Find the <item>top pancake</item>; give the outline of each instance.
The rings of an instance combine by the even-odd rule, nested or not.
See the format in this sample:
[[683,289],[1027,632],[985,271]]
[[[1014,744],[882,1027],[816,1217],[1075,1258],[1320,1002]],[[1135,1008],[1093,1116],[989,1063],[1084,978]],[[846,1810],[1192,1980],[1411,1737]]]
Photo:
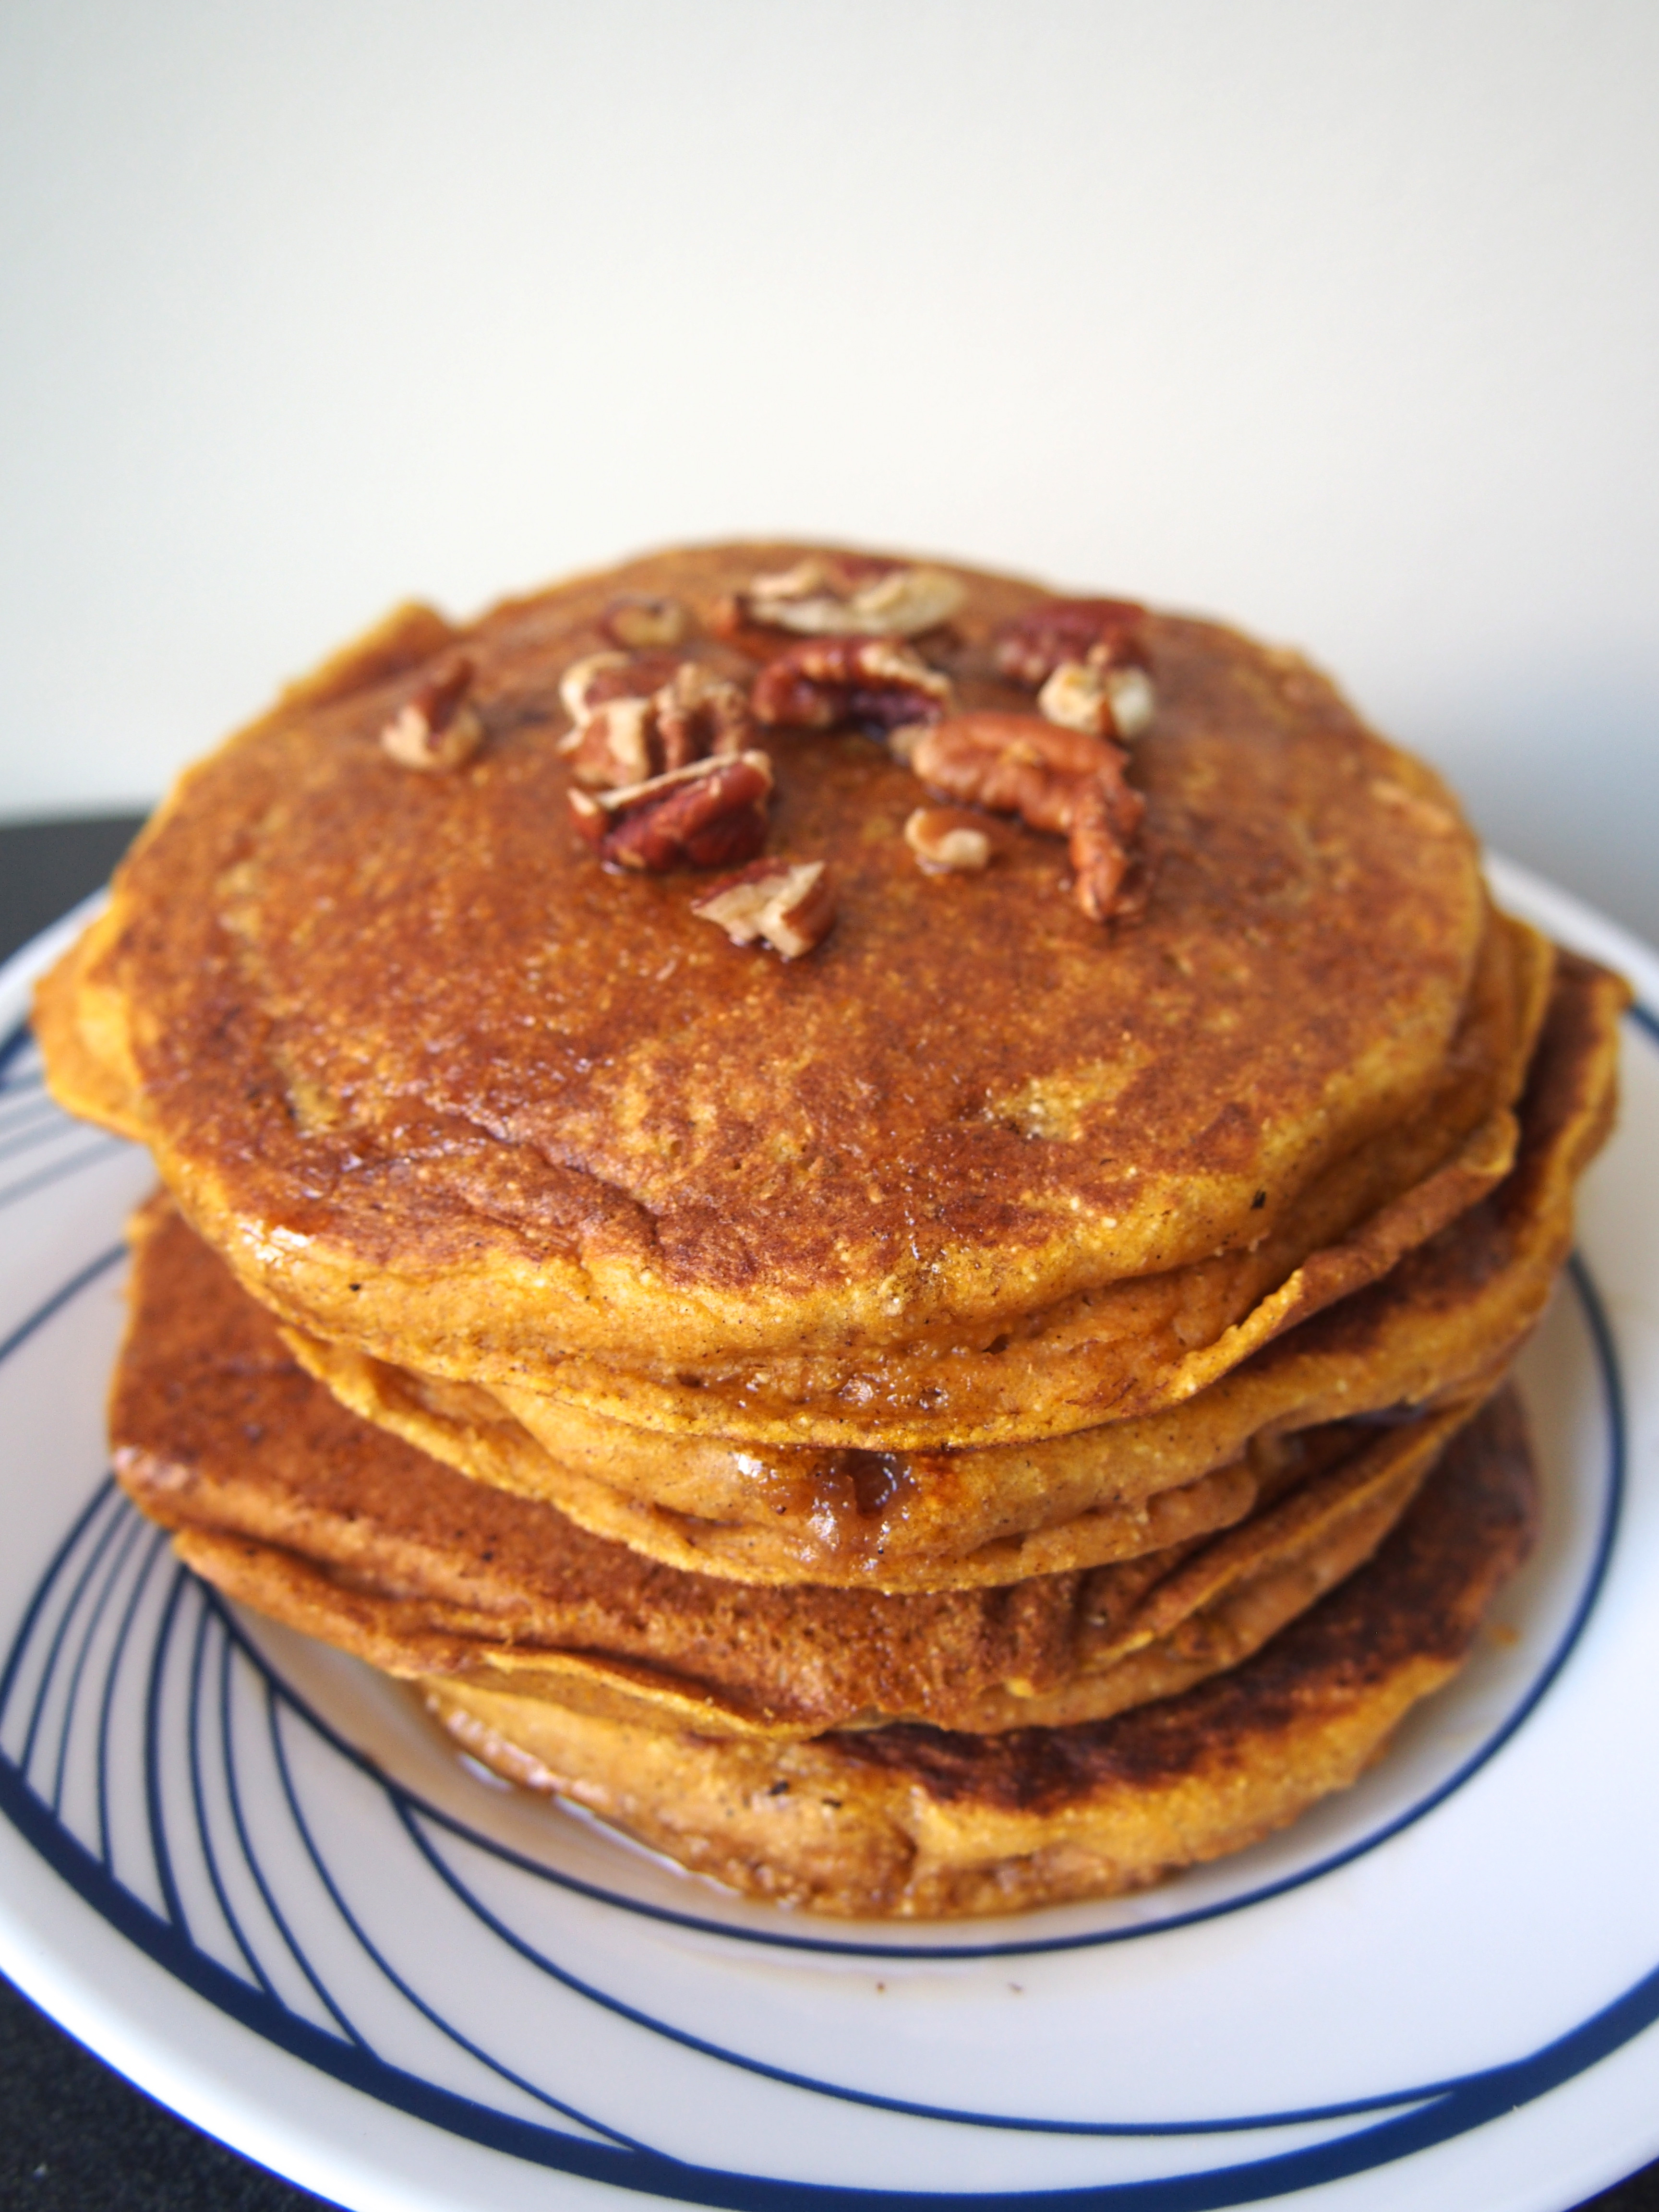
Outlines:
[[[697,611],[803,549],[767,544],[662,556],[499,608],[461,632],[415,612],[337,661],[186,775],[120,874],[111,913],[46,988],[40,1022],[60,1097],[147,1139],[185,1211],[258,1294],[304,1327],[439,1373],[541,1376],[550,1354],[699,1364],[806,1346],[896,1348],[1259,1243],[1324,1171],[1423,1106],[1441,1074],[1470,990],[1486,919],[1474,841],[1434,775],[1373,735],[1305,665],[1206,623],[1152,617],[1146,629],[1159,708],[1132,770],[1146,801],[1152,897],[1141,921],[1095,925],[1063,895],[1064,844],[1018,829],[983,876],[922,876],[900,833],[921,791],[910,773],[862,735],[768,733],[779,785],[768,850],[830,863],[840,882],[840,919],[827,942],[792,964],[732,944],[689,910],[698,878],[609,876],[568,826],[559,674],[604,641],[598,617],[620,591],[674,594]],[[474,658],[487,744],[459,774],[422,776],[387,759],[377,735],[433,657],[459,643]],[[970,705],[1030,706],[991,672],[985,642],[996,623],[1045,596],[1031,585],[963,573],[969,596],[950,637],[923,641]]]

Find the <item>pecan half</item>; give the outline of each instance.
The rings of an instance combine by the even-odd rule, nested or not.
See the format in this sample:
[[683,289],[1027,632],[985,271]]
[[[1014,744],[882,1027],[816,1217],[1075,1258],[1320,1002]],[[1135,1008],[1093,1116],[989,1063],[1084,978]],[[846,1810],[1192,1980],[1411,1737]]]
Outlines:
[[915,748],[910,766],[924,783],[941,795],[998,812],[1017,814],[1032,829],[1069,835],[1075,791],[1081,781],[1122,762],[1123,755],[1105,739],[1054,726],[1033,714],[982,710],[947,718],[925,732]]
[[562,681],[561,694],[574,726],[561,742],[560,750],[571,757],[576,781],[593,790],[631,785],[708,756],[730,757],[746,750],[754,734],[753,719],[741,688],[702,665],[655,653],[641,654],[599,653],[574,664]]
[[987,867],[992,855],[992,842],[985,828],[964,811],[947,808],[915,808],[904,824],[903,837],[925,873],[975,872]]
[[1152,683],[1145,670],[1138,666],[1102,665],[1091,659],[1086,661],[1061,661],[1040,689],[1036,704],[1045,717],[1056,724],[1103,737],[1131,740],[1141,734],[1152,721],[1155,702]]
[[1119,747],[1097,736],[1056,726],[1034,715],[986,710],[952,717],[925,732],[912,755],[913,769],[930,788],[958,800],[1019,817],[1031,828],[1068,836],[1078,903],[1093,921],[1139,913],[1146,901],[1145,877],[1130,883],[1134,838],[1144,811],[1144,800],[1125,781],[1126,757]]
[[925,564],[891,566],[858,556],[809,556],[787,571],[755,577],[731,605],[738,624],[781,628],[799,635],[825,636],[851,634],[909,638],[941,625],[957,611],[965,596],[965,586],[948,572]]
[[691,623],[687,608],[675,599],[640,594],[624,594],[609,603],[601,618],[600,628],[619,645],[634,649],[678,646],[687,635]]
[[759,850],[766,836],[766,807],[773,783],[770,760],[763,752],[748,751],[734,758],[703,760],[636,784],[595,794],[573,788],[568,795],[573,826],[608,865],[630,870],[660,873],[680,864],[697,867],[724,866],[751,859]]
[[403,766],[427,772],[449,772],[463,767],[478,750],[485,734],[482,721],[467,696],[475,673],[471,659],[462,654],[434,672],[380,730],[380,741],[386,754]]
[[939,719],[952,698],[950,683],[908,647],[881,637],[837,635],[805,641],[779,653],[758,672],[751,689],[751,704],[757,720],[767,725],[822,730],[850,725],[874,734]]
[[761,939],[790,960],[811,950],[826,937],[836,919],[836,905],[834,883],[823,861],[794,863],[776,858],[760,860],[714,886],[692,902],[692,912],[722,927],[733,944],[746,945]]
[[1146,649],[1139,634],[1146,610],[1137,603],[1101,598],[1053,598],[1000,625],[993,641],[993,659],[1000,674],[1035,689],[1043,684],[1062,661],[1085,661],[1097,656],[1101,665],[1139,665],[1144,661]]

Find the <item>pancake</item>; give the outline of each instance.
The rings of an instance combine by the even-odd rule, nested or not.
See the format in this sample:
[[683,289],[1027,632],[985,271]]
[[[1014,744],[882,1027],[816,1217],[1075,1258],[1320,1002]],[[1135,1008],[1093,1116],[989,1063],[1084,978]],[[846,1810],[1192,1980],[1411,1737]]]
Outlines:
[[[902,836],[919,787],[902,761],[857,731],[774,732],[773,850],[830,860],[839,883],[840,920],[811,957],[788,963],[732,945],[692,911],[683,877],[606,875],[568,824],[560,678],[602,643],[604,611],[624,592],[672,597],[692,614],[691,658],[725,667],[715,605],[804,550],[767,545],[659,556],[501,607],[462,630],[408,612],[187,775],[119,874],[110,914],[42,989],[40,1026],[59,1097],[146,1140],[185,1212],[262,1300],[307,1333],[429,1375],[534,1390],[672,1431],[907,1449],[1062,1433],[1188,1396],[1318,1305],[1360,1287],[1492,1187],[1507,1167],[1527,991],[1487,914],[1474,841],[1433,775],[1370,732],[1306,665],[1202,622],[1148,616],[1138,648],[1157,683],[1157,717],[1134,750],[1148,880],[1141,919],[1101,927],[1060,895],[1065,848],[1034,833],[1013,834],[982,874],[925,876]],[[439,647],[471,658],[484,747],[453,775],[413,775],[386,757],[378,735],[440,665]],[[959,570],[963,605],[926,649],[967,709],[1031,708],[993,659],[995,625],[1046,600],[1035,586]],[[1447,1088],[1461,1040],[1480,1034],[1481,1069]]]
[[914,1717],[981,1732],[1095,1718],[1176,1692],[1249,1655],[1370,1553],[1406,1506],[1443,1444],[1474,1409],[1469,1403],[1382,1431],[1332,1423],[1281,1454],[1249,1516],[1214,1540],[1186,1540],[1113,1568],[1032,1579],[1017,1589],[910,1597],[813,1588],[777,1592],[679,1572],[580,1529],[555,1510],[475,1485],[348,1413],[297,1368],[272,1323],[164,1200],[137,1217],[131,1323],[117,1374],[110,1421],[119,1479],[143,1510],[173,1530],[182,1558],[228,1593],[397,1674],[500,1680],[585,1711],[714,1735],[799,1738]]
[[349,1406],[473,1477],[556,1504],[582,1526],[675,1565],[746,1581],[921,1589],[1002,1583],[1133,1557],[1224,1525],[1251,1510],[1259,1462],[1280,1437],[1316,1424],[1480,1395],[1482,1379],[1506,1364],[1540,1314],[1571,1242],[1574,1183],[1606,1135],[1613,1103],[1622,982],[1591,963],[1562,952],[1520,1110],[1521,1143],[1512,1174],[1373,1286],[1291,1330],[1204,1392],[1173,1409],[1037,1443],[949,1453],[855,1455],[657,1435],[528,1393],[441,1382],[289,1332],[295,1354]]
[[1554,951],[1529,929],[1500,916],[1487,933],[1471,1000],[1439,1082],[1424,1109],[1363,1151],[1333,1164],[1249,1249],[1091,1291],[971,1339],[942,1337],[866,1359],[816,1351],[720,1370],[617,1370],[577,1358],[549,1361],[550,1378],[538,1394],[495,1378],[533,1430],[550,1417],[532,1409],[534,1395],[679,1436],[720,1434],[726,1425],[749,1444],[810,1439],[844,1449],[902,1449],[1043,1437],[1179,1403],[1297,1322],[1370,1282],[1494,1187],[1512,1166],[1517,1128],[1511,1109],[1547,998]]
[[1547,994],[1553,949],[1523,926],[1498,916],[1486,934],[1474,988],[1440,1081],[1422,1109],[1359,1150],[1334,1161],[1245,1249],[1090,1289],[1032,1314],[994,1316],[971,1335],[943,1333],[868,1357],[823,1348],[688,1371],[684,1363],[617,1368],[577,1357],[549,1361],[539,1394],[624,1421],[682,1435],[739,1434],[746,1443],[810,1441],[845,1449],[920,1449],[1037,1439],[1179,1403],[1299,1321],[1363,1287],[1495,1186],[1512,1165],[1517,1131],[1511,1110]]
[[1447,1682],[1467,1657],[1491,1597],[1528,1549],[1535,1518],[1534,1487],[1524,1429],[1507,1393],[1462,1431],[1391,1536],[1370,1563],[1243,1665],[1183,1692],[1097,1723],[977,1736],[912,1725],[832,1735],[799,1745],[717,1741],[623,1723],[471,1680],[433,1680],[428,1702],[471,1754],[525,1788],[560,1794],[700,1872],[756,1897],[836,1915],[918,1917],[996,1913],[1134,1889],[1258,1841],[1364,1771],[1413,1704]]

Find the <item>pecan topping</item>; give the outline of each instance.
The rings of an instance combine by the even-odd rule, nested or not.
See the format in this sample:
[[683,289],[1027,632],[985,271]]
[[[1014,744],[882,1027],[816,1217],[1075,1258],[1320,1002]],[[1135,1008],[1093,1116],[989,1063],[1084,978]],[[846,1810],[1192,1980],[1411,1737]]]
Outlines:
[[696,663],[684,663],[655,694],[653,702],[665,769],[676,768],[707,756],[730,757],[747,750],[754,735],[754,718],[743,690]]
[[682,603],[671,598],[627,593],[610,602],[601,619],[601,628],[620,646],[631,648],[665,647],[679,644],[688,634],[690,617]]
[[991,840],[982,824],[964,811],[947,808],[916,808],[904,823],[904,839],[925,872],[934,873],[980,871],[988,864],[992,850]]
[[983,710],[949,717],[925,732],[915,748],[910,765],[923,782],[943,795],[996,812],[1018,814],[1030,828],[1068,835],[1076,787],[1082,780],[1123,762],[1121,751],[1104,739],[1060,727],[1029,713]]
[[938,720],[952,696],[948,679],[930,667],[908,647],[884,638],[837,635],[805,641],[783,651],[758,671],[751,690],[751,704],[758,721],[769,725],[820,730],[850,725],[879,735],[900,727]]
[[649,699],[624,697],[604,703],[562,741],[560,749],[573,755],[573,771],[579,784],[599,789],[613,788],[648,780],[659,764],[652,757],[652,707]]
[[475,755],[484,738],[483,725],[467,696],[475,673],[471,660],[463,654],[446,665],[423,683],[379,734],[384,751],[403,766],[429,772],[453,771],[465,765]]
[[682,864],[696,867],[726,866],[753,858],[765,840],[767,804],[772,787],[771,762],[763,752],[748,751],[734,758],[705,759],[638,783],[595,794],[574,788],[568,793],[573,826],[609,866],[659,873]]
[[759,860],[694,899],[692,911],[723,927],[733,944],[746,945],[761,939],[790,960],[820,944],[833,925],[836,909],[834,884],[823,862],[793,863],[780,858]]
[[821,636],[848,635],[911,637],[939,626],[954,614],[966,594],[963,583],[945,571],[925,565],[892,567],[854,556],[809,556],[787,571],[755,577],[733,605],[737,623],[781,628],[801,635]]
[[1133,839],[1144,811],[1144,800],[1125,781],[1126,755],[1102,737],[1056,726],[1036,715],[987,711],[962,714],[939,723],[924,733],[915,750],[911,766],[924,782],[944,795],[998,812],[1017,814],[1032,828],[1068,836],[1078,902],[1091,919],[1101,921],[1139,911],[1145,902],[1145,884],[1128,885]]
[[1129,876],[1134,839],[1146,809],[1143,799],[1124,779],[1121,765],[1115,771],[1090,776],[1081,781],[1074,802],[1068,843],[1074,875],[1074,896],[1085,914],[1096,921],[1136,916],[1144,910],[1148,892],[1144,867],[1131,884]]
[[1037,703],[1040,711],[1054,723],[1098,736],[1132,739],[1140,735],[1151,722],[1155,702],[1151,679],[1141,667],[1101,665],[1092,659],[1086,661],[1061,661],[1039,690]]
[[581,658],[567,668],[560,680],[560,699],[574,723],[581,724],[602,705],[621,697],[647,698],[672,676],[681,663],[679,655],[668,652],[602,651]]
[[1145,658],[1139,631],[1146,611],[1136,603],[1105,599],[1055,599],[1044,602],[1000,626],[994,642],[993,657],[1000,673],[1034,689],[1044,684],[1061,662],[1095,660],[1101,665],[1139,665]]
[[709,755],[726,758],[746,750],[755,731],[746,699],[738,686],[699,665],[657,653],[600,653],[575,663],[562,680],[561,695],[574,726],[561,742],[560,750],[571,756],[576,781],[592,789],[632,785]]

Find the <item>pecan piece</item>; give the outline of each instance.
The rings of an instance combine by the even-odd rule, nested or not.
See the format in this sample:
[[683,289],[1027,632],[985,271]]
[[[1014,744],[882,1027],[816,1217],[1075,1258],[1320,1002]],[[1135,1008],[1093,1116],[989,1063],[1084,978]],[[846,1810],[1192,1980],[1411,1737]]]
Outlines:
[[1132,884],[1130,876],[1135,836],[1144,813],[1144,799],[1125,781],[1121,769],[1084,778],[1074,799],[1068,847],[1074,875],[1074,895],[1083,912],[1096,921],[1133,917],[1145,909],[1147,890],[1144,868]]
[[1045,601],[1000,625],[993,643],[993,659],[1000,674],[1035,689],[1043,684],[1062,662],[1098,659],[1101,665],[1140,665],[1146,653],[1139,632],[1146,611],[1137,603],[1101,598],[1054,599]]
[[692,912],[722,927],[733,944],[744,945],[762,939],[789,960],[813,949],[827,935],[836,919],[836,905],[834,883],[823,862],[792,863],[778,857],[760,860],[712,887],[692,902]]
[[620,646],[634,649],[678,646],[686,636],[690,628],[690,613],[682,603],[672,598],[626,593],[610,602],[602,616],[600,627]]
[[632,785],[711,754],[728,757],[746,750],[754,734],[753,719],[741,688],[700,665],[657,652],[635,655],[599,653],[573,665],[561,682],[561,697],[573,718],[573,729],[561,740],[560,750],[572,757],[575,781],[593,790]]
[[850,726],[877,734],[939,719],[952,697],[949,681],[905,646],[878,637],[839,635],[806,640],[783,651],[759,670],[750,692],[755,717],[763,724],[818,730]]
[[903,837],[925,873],[975,872],[987,867],[992,854],[992,842],[985,828],[963,810],[922,807],[914,810],[904,824]]
[[1101,665],[1091,657],[1088,661],[1060,661],[1041,688],[1036,704],[1045,717],[1056,724],[1103,737],[1132,739],[1141,734],[1151,722],[1155,702],[1152,683],[1145,670],[1138,666]]
[[965,586],[946,571],[923,564],[892,566],[857,556],[809,556],[787,571],[755,577],[732,605],[735,623],[784,629],[799,635],[822,636],[848,635],[911,637],[940,626],[956,612],[965,595]]
[[911,763],[925,784],[947,796],[1020,817],[1031,828],[1068,836],[1079,906],[1096,921],[1137,913],[1145,906],[1145,882],[1129,882],[1134,838],[1144,811],[1144,800],[1125,781],[1126,757],[1119,747],[1097,736],[1060,726],[1030,714],[984,711],[952,717],[923,733]]
[[676,768],[707,756],[730,757],[748,750],[756,732],[748,698],[737,684],[693,662],[684,663],[655,694],[652,702],[665,769]]
[[763,752],[748,751],[734,758],[702,760],[640,783],[595,794],[574,788],[568,795],[573,826],[609,866],[641,872],[661,872],[681,864],[700,868],[728,866],[753,858],[765,840],[767,804],[772,787],[771,762]]
[[485,732],[477,710],[467,697],[475,673],[471,659],[461,654],[428,678],[380,732],[379,739],[385,752],[402,766],[428,772],[454,771],[468,763],[482,744]]
[[586,655],[568,666],[560,679],[560,698],[573,723],[580,725],[593,714],[599,707],[621,697],[647,698],[672,678],[680,664],[680,655],[666,651],[635,653],[607,650]]
[[659,764],[653,757],[653,714],[651,698],[624,696],[601,702],[561,741],[560,751],[570,754],[576,782],[592,788],[605,789],[632,785],[650,778]]
[[1018,814],[1032,829],[1069,835],[1075,788],[1085,777],[1108,770],[1124,757],[1105,739],[1058,726],[1031,714],[983,710],[946,718],[925,732],[915,748],[910,764],[921,781],[941,795],[997,812]]

